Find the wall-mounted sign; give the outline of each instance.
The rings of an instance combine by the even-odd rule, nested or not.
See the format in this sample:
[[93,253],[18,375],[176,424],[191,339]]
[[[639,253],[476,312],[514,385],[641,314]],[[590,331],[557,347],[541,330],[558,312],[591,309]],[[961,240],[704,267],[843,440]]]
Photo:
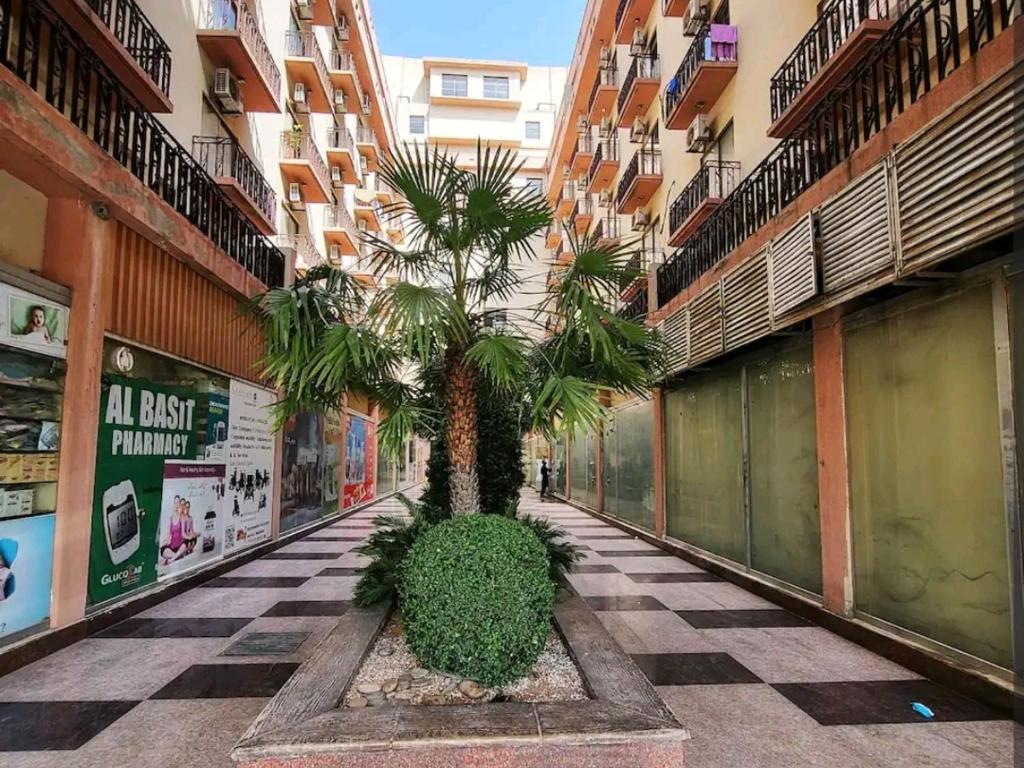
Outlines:
[[0,282],[0,342],[12,346],[55,357],[66,358],[69,308],[40,296]]
[[227,434],[226,465],[226,489],[224,523],[224,553],[228,553],[270,539],[271,525],[275,452],[275,440],[270,409],[275,400],[274,393],[233,379],[230,384],[230,401]]
[[56,517],[51,514],[0,521],[0,642],[11,635],[34,626],[46,620],[49,614],[53,559],[53,543]]

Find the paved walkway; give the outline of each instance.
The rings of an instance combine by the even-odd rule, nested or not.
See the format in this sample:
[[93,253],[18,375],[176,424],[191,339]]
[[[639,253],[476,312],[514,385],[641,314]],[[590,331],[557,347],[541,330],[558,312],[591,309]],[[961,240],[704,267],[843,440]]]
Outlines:
[[[555,519],[589,552],[572,580],[625,650],[631,653],[693,737],[687,768],[793,768],[800,766],[912,768],[1008,768],[1013,764],[1011,723],[823,630],[806,624],[757,597],[560,503],[542,503],[527,489],[523,510]],[[0,679],[0,768],[176,768],[230,766],[229,749],[275,693],[345,612],[364,559],[351,551],[370,530],[373,515],[403,509],[390,499],[334,524],[27,667]],[[942,722],[923,722],[909,707],[912,700],[930,704]]]

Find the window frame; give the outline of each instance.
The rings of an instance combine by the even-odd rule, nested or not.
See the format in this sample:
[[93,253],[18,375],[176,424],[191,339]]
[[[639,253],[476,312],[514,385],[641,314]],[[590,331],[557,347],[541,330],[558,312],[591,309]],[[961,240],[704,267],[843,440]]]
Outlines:
[[[542,141],[542,126],[540,121],[532,120],[526,120],[524,127],[524,139],[530,141]],[[536,126],[536,135],[531,135],[531,126]]]
[[[464,74],[448,73],[442,73],[441,78],[441,95],[445,97],[460,97],[464,98],[468,96],[468,75]],[[448,84],[462,84],[458,87],[448,88]]]
[[[410,114],[409,116],[408,131],[410,135],[426,135],[426,116],[418,114]],[[419,121],[420,130],[414,130],[414,121]]]
[[[509,76],[493,75],[483,75],[483,95],[485,99],[489,99],[506,100],[510,99],[511,89],[511,80]],[[489,91],[489,87],[497,84],[503,84],[503,89],[504,95],[492,95]]]

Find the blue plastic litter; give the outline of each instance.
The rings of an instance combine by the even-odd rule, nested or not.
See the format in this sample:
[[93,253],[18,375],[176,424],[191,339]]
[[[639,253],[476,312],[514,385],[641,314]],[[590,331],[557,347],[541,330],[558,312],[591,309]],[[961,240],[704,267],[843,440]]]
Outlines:
[[912,709],[926,719],[932,719],[934,716],[934,712],[930,708],[923,704],[915,701],[912,705]]

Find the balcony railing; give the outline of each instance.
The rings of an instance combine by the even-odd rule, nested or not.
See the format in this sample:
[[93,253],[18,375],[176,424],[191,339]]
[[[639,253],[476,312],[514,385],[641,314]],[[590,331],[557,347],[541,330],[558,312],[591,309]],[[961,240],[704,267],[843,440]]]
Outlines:
[[618,313],[620,317],[629,320],[635,320],[639,321],[644,319],[648,313],[649,309],[649,296],[647,290],[641,289],[628,301],[622,306]]
[[734,190],[739,177],[740,163],[731,161],[707,161],[672,203],[669,212],[669,222],[670,232],[674,232],[687,221],[703,202],[711,198],[725,198]]
[[619,148],[617,135],[611,137],[600,139],[597,143],[593,159],[591,163],[588,175],[593,178],[601,164],[608,161],[619,162]]
[[615,16],[615,29],[618,30],[621,25],[624,14],[630,0],[619,0]]
[[268,221],[274,221],[277,202],[276,194],[260,170],[248,155],[234,139],[229,137],[206,137],[198,136],[193,138],[193,155],[202,167],[213,177],[228,177],[234,179],[245,193],[260,209]]
[[335,205],[327,206],[324,211],[324,227],[327,229],[345,229],[354,235],[357,228],[352,218],[347,209],[344,205],[339,204]]
[[353,55],[348,50],[336,48],[331,51],[331,71],[353,71],[355,68]]
[[275,241],[279,248],[285,251],[293,251],[296,256],[296,262],[309,268],[324,263],[325,259],[309,235],[305,233],[300,234],[283,234],[275,236]]
[[613,61],[599,67],[588,101],[588,110],[592,110],[599,88],[603,86],[608,87],[617,87],[618,83],[617,67]]
[[[209,174],[151,113],[147,112],[45,0],[0,0],[0,62],[28,85],[101,148],[209,238],[219,248],[268,286],[283,285],[285,258],[227,198]],[[13,16],[12,9],[19,8],[19,18]]]
[[[647,276],[651,267],[655,262],[655,252],[647,248],[642,248],[633,253],[626,266],[628,275],[621,281],[620,292],[625,293],[642,282],[646,283]],[[642,293],[647,294],[646,286],[643,286]],[[644,314],[648,310],[644,303]]]
[[592,196],[588,193],[583,193],[575,200],[570,218],[574,222],[579,218],[584,217],[589,218],[593,218],[593,201]]
[[134,0],[86,0],[88,6],[111,31],[113,35],[124,47],[140,67],[165,95],[169,95],[171,68],[171,51],[165,41]]
[[664,102],[664,114],[667,119],[689,89],[702,65],[707,62],[735,62],[737,58],[737,44],[733,42],[719,42],[714,39],[713,32],[719,29],[736,31],[734,26],[712,24],[704,26],[694,39],[675,74],[666,87]]
[[621,113],[630,95],[634,83],[638,78],[647,79],[660,79],[660,59],[654,54],[640,56],[634,56],[632,63],[622,83],[618,98],[617,107]]
[[306,160],[310,165],[314,173],[324,189],[331,189],[330,175],[324,158],[309,132],[284,131],[281,135],[280,144],[280,158],[287,160]]
[[704,224],[658,270],[658,304],[662,307],[810,188],[976,54],[985,45],[1007,29],[1020,10],[1020,0],[990,0],[962,5],[944,0],[911,0],[904,14],[843,81],[843,87],[830,94],[791,135],[752,171]]
[[596,241],[609,240],[617,240],[621,238],[621,229],[620,218],[616,215],[611,215],[599,219],[594,226],[593,233],[593,239]]
[[276,99],[281,87],[281,72],[274,59],[257,19],[244,0],[204,0],[197,22],[198,29],[216,31],[233,31],[238,33],[241,40]]
[[357,163],[355,144],[351,133],[346,126],[342,125],[327,130],[327,147],[331,150],[346,150],[351,154],[354,163]]
[[619,182],[616,199],[620,204],[626,196],[635,179],[639,176],[661,176],[661,151],[653,148],[642,148],[635,152],[633,157]]
[[899,5],[906,5],[906,0],[834,0],[827,7],[823,8],[816,22],[772,78],[771,85],[772,121],[776,121],[796,99],[808,84],[837,52],[865,20],[877,20],[888,19],[897,13]]
[[320,45],[312,31],[286,30],[285,45],[285,56],[290,57],[312,59],[319,78],[331,101],[333,101],[333,88],[331,78],[322,54]]

